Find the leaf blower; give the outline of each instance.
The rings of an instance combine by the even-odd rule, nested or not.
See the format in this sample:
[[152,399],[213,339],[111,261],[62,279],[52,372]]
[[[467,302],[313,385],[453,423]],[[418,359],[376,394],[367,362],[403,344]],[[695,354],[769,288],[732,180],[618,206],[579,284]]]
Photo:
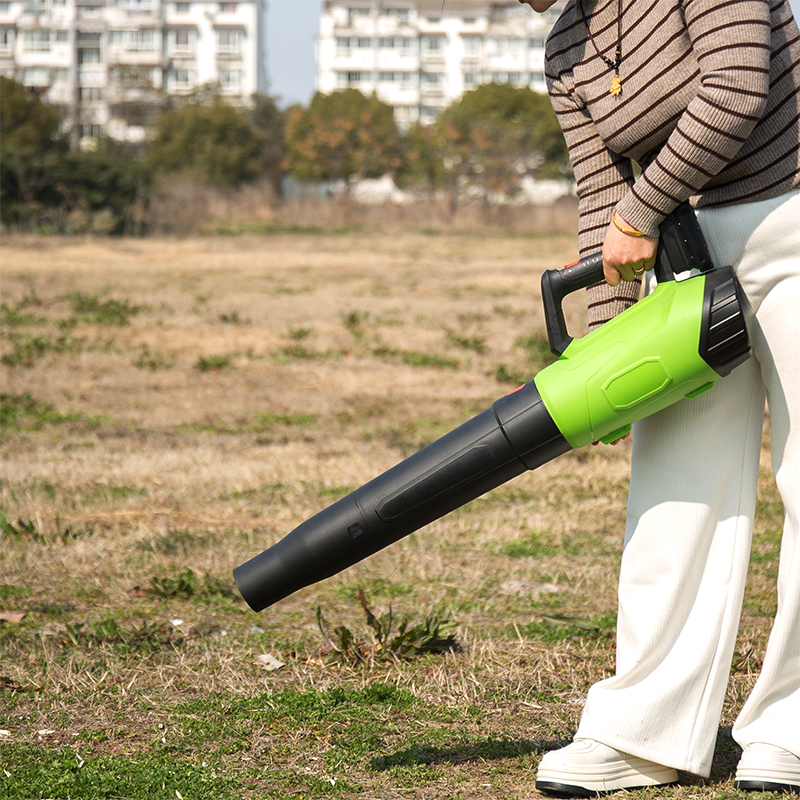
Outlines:
[[[243,598],[258,612],[304,587],[330,577],[517,476],[534,469],[571,450],[598,441],[610,443],[629,431],[631,424],[685,398],[695,398],[749,357],[750,347],[740,300],[740,290],[731,267],[714,268],[694,211],[684,203],[662,223],[655,271],[657,286],[652,293],[598,329],[576,340],[567,333],[562,304],[566,295],[602,280],[602,253],[593,254],[561,270],[548,270],[542,276],[542,292],[549,344],[558,360],[537,373],[532,380],[501,398],[489,408],[301,524],[283,539],[234,570],[234,577]],[[676,281],[676,275],[691,271],[692,275]]]

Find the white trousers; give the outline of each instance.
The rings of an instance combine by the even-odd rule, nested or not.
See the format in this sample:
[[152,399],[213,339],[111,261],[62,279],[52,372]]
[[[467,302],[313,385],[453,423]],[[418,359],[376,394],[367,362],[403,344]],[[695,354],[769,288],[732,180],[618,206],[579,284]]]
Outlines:
[[743,289],[753,356],[700,398],[683,401],[634,426],[632,464],[627,521],[620,575],[616,675],[591,687],[576,738],[593,738],[618,750],[678,769],[708,777],[736,639],[748,567],[755,508],[765,396],[770,410],[772,465],[785,510],[778,579],[778,608],[759,678],[737,719],[732,735],[742,747],[754,741],[777,745],[800,757],[800,191],[793,191],[772,200],[698,212],[715,264],[734,266]]

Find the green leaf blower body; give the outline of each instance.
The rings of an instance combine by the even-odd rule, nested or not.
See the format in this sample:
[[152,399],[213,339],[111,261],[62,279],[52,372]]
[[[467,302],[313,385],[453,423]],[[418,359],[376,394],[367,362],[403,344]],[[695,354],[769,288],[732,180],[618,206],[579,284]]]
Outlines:
[[[257,612],[294,592],[337,573],[528,470],[536,468],[571,449],[597,441],[611,442],[628,431],[631,424],[683,399],[698,396],[749,356],[749,345],[740,304],[738,287],[731,268],[717,269],[682,281],[662,280],[649,296],[599,329],[576,341],[565,338],[560,302],[573,286],[562,290],[554,305],[548,280],[569,279],[571,269],[580,273],[574,287],[595,281],[603,260],[599,254],[562,271],[547,271],[542,283],[552,348],[562,353],[559,360],[539,372],[531,381],[498,400],[485,411],[309,519],[271,547],[235,569],[233,574],[244,599]],[[562,350],[553,344],[560,326]]]

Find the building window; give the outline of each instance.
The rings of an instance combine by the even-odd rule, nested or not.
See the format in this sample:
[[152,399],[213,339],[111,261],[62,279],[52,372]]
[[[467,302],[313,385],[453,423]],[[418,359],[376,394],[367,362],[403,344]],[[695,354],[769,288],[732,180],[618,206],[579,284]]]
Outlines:
[[412,39],[405,37],[381,37],[379,40],[379,48],[384,49],[399,50],[402,55],[409,55],[412,51]]
[[93,123],[84,123],[80,125],[80,132],[81,138],[100,138],[103,134],[103,126]]
[[541,84],[545,83],[545,76],[543,71],[537,71],[529,73],[529,82],[532,84]]
[[179,14],[188,14],[190,11],[190,3],[176,3],[175,11]]
[[422,51],[422,55],[428,57],[439,58],[443,57],[446,43],[444,36],[423,36],[421,40]]
[[152,68],[148,68],[136,66],[116,66],[111,69],[109,75],[111,83],[124,88],[152,88],[154,84]]
[[461,37],[464,55],[467,57],[479,57],[481,50],[481,37],[474,35],[466,35]]
[[435,72],[423,72],[420,74],[421,86],[422,92],[435,93],[441,93],[444,88],[444,74]]
[[101,102],[103,98],[103,91],[101,87],[79,87],[79,98],[81,103]]
[[243,44],[243,31],[239,30],[219,30],[217,33],[218,53],[228,55],[241,55]]
[[237,3],[219,3],[219,9],[220,13],[235,13],[237,9]]
[[154,12],[154,0],[120,0],[120,6],[130,13],[133,14],[148,14]]
[[156,48],[156,32],[152,29],[140,29],[128,31],[111,31],[109,34],[109,44],[113,45],[122,46],[128,51],[139,52],[153,52]]
[[529,44],[530,49],[545,49],[545,39],[542,37],[537,37],[530,39]]
[[399,85],[399,87],[404,89],[413,88],[413,81],[414,73],[406,72],[379,72],[379,83],[391,83]]
[[42,67],[35,67],[21,70],[21,81],[25,86],[32,87],[42,87],[49,86],[51,82],[50,77],[50,69]]
[[479,78],[477,74],[473,72],[467,72],[463,74],[463,81],[465,90],[469,90],[475,88],[479,83]]
[[63,43],[69,42],[69,30],[57,30],[56,33],[56,42]]
[[32,51],[50,51],[50,30],[36,29],[35,30],[25,31],[24,40],[24,49]]
[[100,48],[80,48],[78,51],[78,62],[80,65],[91,64],[101,64],[101,53]]
[[436,119],[439,114],[440,110],[438,107],[430,106],[420,106],[420,122],[424,125],[432,124]]
[[490,56],[496,56],[511,55],[519,53],[522,47],[522,40],[517,38],[496,37],[492,37],[487,40],[487,51]]
[[14,41],[14,28],[0,28],[0,53],[9,54],[13,51]]
[[368,37],[337,37],[336,42],[336,49],[337,55],[351,55],[352,49],[368,50],[372,48],[372,39]]
[[220,69],[219,76],[220,85],[223,91],[240,93],[242,88],[243,74],[242,70],[230,69]]
[[170,49],[173,54],[190,54],[193,52],[195,39],[195,32],[187,29],[185,30],[175,30],[171,32],[170,39]]
[[194,88],[195,84],[195,74],[193,70],[178,68],[180,69],[174,69],[171,74],[171,84],[173,89],[178,90],[185,90]]
[[352,71],[344,73],[346,82],[343,88],[368,88],[372,81],[372,73],[367,71]]
[[364,19],[369,17],[369,9],[363,8],[349,8],[347,11],[349,24],[353,25],[357,23],[359,19]]
[[403,23],[407,23],[409,19],[409,10],[406,8],[381,8],[378,14],[382,17],[388,17]]

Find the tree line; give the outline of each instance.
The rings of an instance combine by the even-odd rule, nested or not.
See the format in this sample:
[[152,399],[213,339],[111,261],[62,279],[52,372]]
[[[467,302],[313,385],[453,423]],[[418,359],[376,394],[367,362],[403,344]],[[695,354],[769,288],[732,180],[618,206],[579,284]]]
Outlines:
[[307,106],[296,105],[281,111],[273,97],[256,94],[249,109],[234,108],[211,90],[203,90],[158,117],[145,144],[136,148],[108,138],[99,139],[91,149],[70,148],[68,136],[61,132],[58,111],[18,82],[0,76],[0,217],[5,226],[30,230],[66,214],[72,219],[92,218],[94,228],[113,234],[142,230],[149,199],[160,182],[186,176],[203,185],[236,189],[257,181],[269,182],[277,199],[287,176],[301,183],[328,183],[348,199],[351,187],[364,179],[390,175],[397,185],[423,198],[444,197],[453,213],[466,195],[482,197],[488,203],[512,197],[520,191],[525,179],[572,179],[565,144],[547,96],[522,87],[491,83],[470,90],[444,110],[432,125],[399,130],[391,106],[355,89],[315,95]]

